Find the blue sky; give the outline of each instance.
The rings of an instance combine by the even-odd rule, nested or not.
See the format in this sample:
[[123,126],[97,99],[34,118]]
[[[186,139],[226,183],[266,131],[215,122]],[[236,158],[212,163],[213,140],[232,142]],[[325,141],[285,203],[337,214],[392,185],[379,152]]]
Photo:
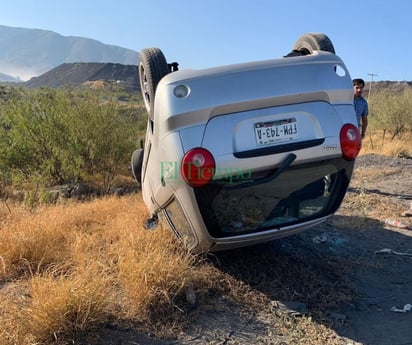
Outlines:
[[147,47],[158,47],[162,49],[168,61],[178,61],[181,68],[191,68],[195,69],[234,63],[277,58],[289,52],[297,38],[306,32],[323,32],[331,38],[337,54],[343,59],[353,78],[360,77],[369,82],[373,73],[373,80],[412,81],[412,69],[411,65],[412,47],[411,40],[412,2],[405,0],[379,1],[375,0],[311,0],[181,0],[177,1],[155,0],[0,0],[0,24],[8,26],[51,30],[65,36],[79,36],[95,39],[104,43],[132,49],[137,51]]

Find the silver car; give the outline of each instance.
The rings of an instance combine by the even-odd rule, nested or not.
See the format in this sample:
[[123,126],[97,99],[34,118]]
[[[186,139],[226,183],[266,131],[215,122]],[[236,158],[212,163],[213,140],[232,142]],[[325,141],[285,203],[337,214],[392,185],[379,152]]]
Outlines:
[[141,50],[138,68],[143,99],[149,116],[144,146],[132,154],[132,169],[134,177],[141,184],[143,198],[152,216],[144,223],[147,228],[155,227],[161,214],[178,237],[194,252],[216,251],[251,245],[294,234],[325,221],[338,209],[344,197],[351,178],[355,159],[361,149],[361,141],[354,111],[352,81],[346,66],[336,54],[330,38],[320,33],[310,33],[299,37],[289,55],[276,59],[230,65],[200,70],[179,70],[177,63],[168,63],[160,49],[150,48]]

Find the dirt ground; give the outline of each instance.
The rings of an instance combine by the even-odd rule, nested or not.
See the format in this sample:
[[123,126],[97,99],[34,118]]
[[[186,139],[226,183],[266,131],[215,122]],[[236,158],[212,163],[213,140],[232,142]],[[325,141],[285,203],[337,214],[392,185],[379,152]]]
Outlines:
[[[357,172],[348,193],[361,193],[379,198],[383,205],[388,205],[386,209],[382,207],[376,211],[376,218],[369,219],[365,227],[358,230],[349,228],[337,229],[341,237],[347,240],[346,245],[340,248],[340,255],[352,257],[353,267],[348,273],[352,276],[351,284],[359,296],[352,305],[348,305],[337,311],[347,315],[347,322],[341,327],[335,328],[338,333],[363,344],[397,345],[406,344],[412,344],[412,311],[404,313],[391,311],[394,306],[401,310],[407,304],[412,304],[412,218],[400,217],[402,213],[412,207],[412,159],[402,158],[395,159],[376,155],[366,155],[359,158],[356,166]],[[356,214],[346,202],[335,217],[351,217]],[[400,221],[411,229],[403,229],[385,224],[386,219]],[[389,215],[387,209],[394,210],[390,205],[397,206],[399,211]],[[369,176],[368,171],[373,171],[380,167],[380,174]],[[382,249],[390,249],[382,254]],[[368,212],[374,214],[372,210]]]
[[[401,212],[409,209],[412,201],[412,159],[365,155],[357,159],[354,177],[342,207],[332,219],[323,225],[288,238],[253,247],[218,254],[209,259],[223,275],[232,278],[244,285],[244,299],[250,301],[247,305],[210,291],[208,296],[199,296],[197,307],[181,311],[187,313],[187,325],[172,340],[160,340],[150,334],[139,333],[132,329],[108,328],[100,333],[101,344],[129,345],[134,344],[304,344],[334,344],[401,345],[412,344],[412,310],[408,312],[403,306],[412,303],[412,230],[394,227],[384,223],[387,218],[403,222],[412,227],[412,217],[401,217]],[[406,312],[392,311],[393,306]]]

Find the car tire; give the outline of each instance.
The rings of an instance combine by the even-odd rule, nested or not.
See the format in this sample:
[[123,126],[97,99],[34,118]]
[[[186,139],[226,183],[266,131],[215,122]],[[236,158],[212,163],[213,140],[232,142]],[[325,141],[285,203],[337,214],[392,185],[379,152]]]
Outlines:
[[308,55],[313,53],[314,51],[319,50],[335,54],[335,50],[331,40],[330,41],[329,37],[322,33],[307,33],[298,38],[293,48],[293,52],[294,51],[300,52],[301,55]]
[[146,109],[151,119],[153,120],[153,112],[155,93],[158,84],[163,77],[169,73],[169,68],[165,56],[159,48],[147,48],[140,51],[139,56],[138,71],[141,91]]
[[144,150],[142,149],[138,149],[133,152],[131,159],[131,165],[132,173],[136,181],[141,185],[142,183],[142,172],[143,160]]

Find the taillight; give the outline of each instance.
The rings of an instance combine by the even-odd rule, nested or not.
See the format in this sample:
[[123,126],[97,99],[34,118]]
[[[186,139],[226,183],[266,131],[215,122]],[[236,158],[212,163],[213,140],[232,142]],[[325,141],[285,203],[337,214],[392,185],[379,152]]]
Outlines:
[[348,160],[352,160],[356,158],[360,151],[361,147],[361,138],[359,130],[355,125],[351,124],[346,124],[341,128],[340,135],[340,141],[343,157],[344,159]]
[[207,150],[203,148],[195,148],[188,151],[184,156],[182,160],[181,168],[181,172],[182,176],[186,183],[193,187],[200,187],[205,185],[213,178],[215,170],[215,161],[211,153]]

